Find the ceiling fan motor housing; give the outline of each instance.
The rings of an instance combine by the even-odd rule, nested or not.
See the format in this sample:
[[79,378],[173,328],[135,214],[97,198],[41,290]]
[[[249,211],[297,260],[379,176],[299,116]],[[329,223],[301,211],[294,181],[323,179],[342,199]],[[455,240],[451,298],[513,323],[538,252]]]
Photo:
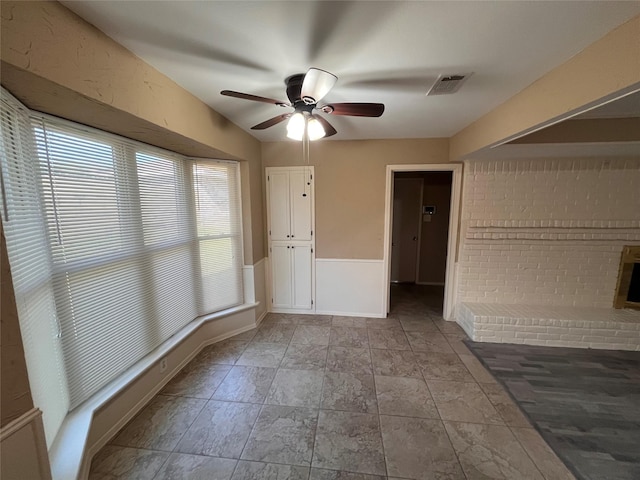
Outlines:
[[304,80],[305,74],[296,74],[289,77],[285,80],[286,87],[286,94],[292,105],[296,106],[296,102],[301,102],[301,93],[302,85]]

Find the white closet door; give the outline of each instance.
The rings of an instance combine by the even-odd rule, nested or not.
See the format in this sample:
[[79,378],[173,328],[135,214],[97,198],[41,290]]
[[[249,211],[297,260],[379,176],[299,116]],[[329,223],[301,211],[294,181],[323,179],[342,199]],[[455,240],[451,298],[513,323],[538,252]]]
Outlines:
[[293,308],[298,308],[311,309],[312,275],[312,260],[311,245],[296,245],[291,248],[293,263],[292,269],[293,273]]
[[290,240],[290,211],[289,176],[289,172],[270,172],[268,181],[269,189],[269,207],[271,240]]
[[311,220],[312,216],[311,207],[312,186],[306,184],[310,182],[310,172],[306,171],[291,171],[289,179],[289,185],[291,196],[291,238],[296,241],[308,241],[312,239],[311,235],[312,225]]
[[292,302],[292,281],[291,248],[287,245],[272,245],[271,252],[272,284],[273,308],[291,308]]

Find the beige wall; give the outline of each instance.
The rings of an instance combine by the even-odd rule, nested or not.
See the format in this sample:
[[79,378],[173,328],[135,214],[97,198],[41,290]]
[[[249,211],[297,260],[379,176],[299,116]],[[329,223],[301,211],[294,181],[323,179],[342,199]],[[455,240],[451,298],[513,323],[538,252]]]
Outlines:
[[[386,166],[392,164],[448,163],[448,139],[431,139],[370,140],[352,141],[326,141],[311,144],[310,164],[315,166],[316,240],[316,258],[383,259],[384,207]],[[265,167],[303,165],[301,145],[298,141],[262,143],[262,158]]]
[[1,289],[0,300],[1,304],[0,319],[0,396],[0,428],[4,426],[32,409],[33,405],[27,372],[13,286],[8,259],[4,234],[0,225],[1,244],[0,249],[0,259]]
[[609,33],[563,64],[557,67],[511,98],[452,137],[450,155],[452,160],[459,160],[478,150],[525,132],[532,131],[539,126],[547,123],[551,120],[564,118],[567,114],[578,112],[584,105],[597,105],[602,98],[615,98],[618,92],[631,90],[640,87],[640,14]]
[[1,6],[2,22],[1,69],[1,84],[30,108],[55,115],[188,155],[241,160],[248,162],[248,168],[243,168],[244,229],[251,234],[245,238],[245,262],[251,264],[263,258],[262,194],[260,145],[258,141],[107,36],[56,2],[24,2],[2,1]]

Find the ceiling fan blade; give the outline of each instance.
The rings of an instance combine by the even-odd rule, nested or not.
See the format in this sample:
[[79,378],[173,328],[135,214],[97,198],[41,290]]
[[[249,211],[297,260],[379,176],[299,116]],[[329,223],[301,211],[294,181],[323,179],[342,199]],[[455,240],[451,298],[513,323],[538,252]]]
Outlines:
[[313,118],[317,119],[321,124],[325,130],[325,134],[324,138],[337,134],[337,130],[325,119],[319,115],[313,115]]
[[227,90],[224,90],[219,93],[222,95],[253,101],[257,101],[265,103],[274,104],[280,106],[291,106],[288,103],[273,99],[244,93]]
[[304,77],[301,92],[301,99],[307,104],[315,104],[327,94],[335,84],[337,81],[337,77],[329,72],[311,67]]
[[285,114],[279,115],[263,122],[251,127],[252,130],[262,130],[270,127],[282,122],[290,117],[292,115],[289,113]]
[[321,106],[320,109],[326,113],[336,115],[372,117],[380,117],[383,113],[385,109],[384,104],[376,103],[335,103]]

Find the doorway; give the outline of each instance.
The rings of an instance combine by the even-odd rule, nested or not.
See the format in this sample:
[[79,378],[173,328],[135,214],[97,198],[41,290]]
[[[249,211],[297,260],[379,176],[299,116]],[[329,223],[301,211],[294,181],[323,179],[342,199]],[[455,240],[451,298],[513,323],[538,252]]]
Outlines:
[[385,313],[389,313],[392,303],[391,296],[395,294],[399,297],[408,291],[419,292],[428,291],[431,297],[436,293],[438,308],[445,319],[451,319],[453,312],[455,285],[455,272],[462,165],[387,165],[387,178],[385,220],[385,241],[384,264],[387,282]]
[[419,243],[420,217],[424,180],[413,173],[395,173],[394,179],[393,215],[391,259],[391,283],[416,283],[419,271],[418,262],[420,251]]

